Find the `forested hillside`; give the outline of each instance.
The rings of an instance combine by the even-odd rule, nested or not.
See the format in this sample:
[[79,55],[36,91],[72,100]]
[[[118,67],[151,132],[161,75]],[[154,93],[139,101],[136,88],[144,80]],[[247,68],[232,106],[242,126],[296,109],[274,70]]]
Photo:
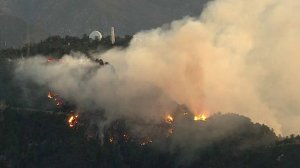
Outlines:
[[[89,57],[95,53],[104,52],[113,47],[127,48],[132,36],[118,37],[115,45],[111,44],[110,37],[106,37],[101,41],[92,41],[86,35],[80,38],[68,36],[64,37],[56,36],[50,37],[38,43],[27,45],[21,48],[0,50],[0,155],[0,167],[55,167],[59,168],[72,167],[76,168],[93,167],[137,167],[178,167],[231,168],[243,167],[248,168],[273,167],[288,168],[300,166],[300,136],[294,135],[283,137],[276,135],[273,130],[266,125],[255,123],[245,116],[234,114],[225,114],[219,113],[211,115],[209,118],[195,119],[192,113],[183,105],[178,104],[176,109],[166,119],[162,118],[159,123],[149,123],[138,118],[118,118],[102,128],[97,127],[106,120],[94,121],[98,118],[105,118],[100,113],[102,109],[79,114],[79,120],[73,123],[70,118],[74,114],[65,112],[65,108],[72,108],[71,104],[61,108],[52,103],[47,96],[48,88],[31,83],[19,83],[13,74],[15,60],[30,57],[37,55],[57,60],[64,55],[79,51]],[[95,60],[103,67],[101,61]],[[144,128],[138,132],[136,128]]]

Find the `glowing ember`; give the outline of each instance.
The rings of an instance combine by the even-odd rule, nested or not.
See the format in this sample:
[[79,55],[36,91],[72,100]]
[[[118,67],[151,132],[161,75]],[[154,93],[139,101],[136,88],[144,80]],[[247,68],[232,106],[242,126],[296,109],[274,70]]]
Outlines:
[[50,57],[47,59],[47,63],[51,63],[60,61],[60,59],[58,59]]
[[207,117],[203,114],[199,115],[194,116],[194,120],[197,121],[206,121]]
[[53,99],[55,95],[51,92],[49,90],[48,95],[49,100],[50,99]]
[[114,141],[113,137],[110,137],[109,140],[110,143],[113,143]]
[[148,140],[150,141],[145,141],[141,142],[141,144],[139,145],[144,146],[148,144],[152,143],[152,140]]
[[47,62],[53,62],[55,59],[51,57],[50,56],[47,60]]
[[75,126],[76,126],[77,122],[78,124],[78,119],[79,115],[78,114],[70,116],[69,120],[68,118],[68,123],[71,128]]
[[58,106],[62,106],[64,103],[63,99],[59,98],[58,95],[50,91],[49,91],[47,96],[49,99],[53,99],[55,104]]
[[174,121],[173,117],[171,115],[167,115],[165,118],[165,122],[169,123],[170,124]]
[[55,99],[57,107],[58,106],[60,106],[64,104],[64,101],[61,99]]

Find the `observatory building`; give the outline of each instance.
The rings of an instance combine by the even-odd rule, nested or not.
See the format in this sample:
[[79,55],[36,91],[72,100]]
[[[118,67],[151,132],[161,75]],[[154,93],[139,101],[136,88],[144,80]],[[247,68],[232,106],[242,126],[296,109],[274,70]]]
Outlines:
[[[103,37],[101,33],[100,32],[95,30],[96,31],[91,32],[89,36],[89,38],[93,40],[97,40],[101,41]],[[115,27],[111,27],[111,34],[110,36],[111,44],[114,45],[116,41]]]
[[94,31],[90,33],[92,34],[89,35],[89,38],[93,40],[97,40],[101,41],[102,37],[102,34],[98,31]]

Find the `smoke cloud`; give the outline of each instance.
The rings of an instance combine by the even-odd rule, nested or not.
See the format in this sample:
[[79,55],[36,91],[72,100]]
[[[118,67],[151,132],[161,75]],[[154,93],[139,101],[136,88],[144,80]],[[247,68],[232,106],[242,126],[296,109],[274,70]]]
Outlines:
[[300,98],[300,76],[298,72],[300,59],[297,55],[299,50],[297,44],[300,44],[300,22],[298,18],[300,2],[292,0],[257,0],[247,1],[225,0],[217,0],[209,3],[199,18],[187,17],[159,28],[138,33],[134,37],[129,47],[125,49],[116,48],[95,56],[111,63],[99,69],[97,64],[79,54],[64,56],[61,63],[46,64],[45,58],[41,57],[30,58],[19,62],[16,72],[21,78],[33,80],[39,84],[47,86],[56,91],[65,98],[77,103],[84,109],[92,109],[103,108],[108,121],[122,116],[131,117],[140,117],[150,122],[157,121],[176,107],[176,103],[187,105],[193,113],[199,113],[212,114],[216,112],[233,112],[250,117],[253,121],[266,124],[274,129],[279,134],[299,133],[300,106],[298,102]]

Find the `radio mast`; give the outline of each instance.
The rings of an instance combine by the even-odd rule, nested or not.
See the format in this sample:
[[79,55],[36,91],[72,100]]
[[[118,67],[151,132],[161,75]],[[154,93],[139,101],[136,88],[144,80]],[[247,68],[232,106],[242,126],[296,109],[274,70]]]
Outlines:
[[113,27],[111,27],[111,41],[112,45],[115,44],[116,39],[115,32],[115,28]]

